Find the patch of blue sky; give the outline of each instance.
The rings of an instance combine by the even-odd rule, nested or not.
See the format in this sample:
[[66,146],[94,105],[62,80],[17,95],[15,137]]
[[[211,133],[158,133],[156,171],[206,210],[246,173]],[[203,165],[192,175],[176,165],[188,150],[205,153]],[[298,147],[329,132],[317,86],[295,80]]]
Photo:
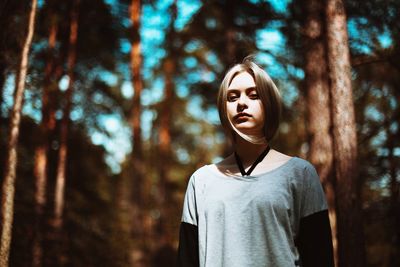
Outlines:
[[117,85],[118,81],[118,76],[111,72],[107,71],[100,71],[99,75],[100,79],[106,83],[110,86],[114,86]]
[[182,1],[177,1],[177,12],[178,12],[176,21],[175,22],[174,27],[178,30],[179,30],[183,29],[186,24],[187,24],[194,14],[198,11],[202,4],[201,1],[197,0],[188,1],[184,1],[180,0]]
[[[354,19],[349,19],[347,23],[347,26],[349,38],[353,40],[353,42],[350,42],[350,45],[360,51],[366,54],[368,54],[372,52],[372,51],[369,45],[371,43],[370,36],[367,34],[361,29],[360,29],[359,25],[364,25],[369,22],[364,18],[358,18]],[[362,36],[363,38],[360,37]]]
[[63,113],[61,110],[57,110],[55,113],[55,116],[56,120],[61,120]]
[[203,45],[201,41],[194,39],[189,42],[188,42],[184,48],[187,53],[192,53],[199,49],[203,47]]
[[376,121],[382,121],[384,119],[384,115],[374,106],[370,105],[365,109],[365,116],[369,119]]
[[380,44],[383,48],[390,48],[388,47],[392,46],[393,42],[392,38],[388,29],[385,29],[384,32],[379,35],[378,36],[378,40]]
[[209,83],[213,82],[216,78],[216,77],[215,73],[204,69],[204,70],[201,71],[201,81],[204,82]]
[[269,29],[264,29],[256,31],[256,44],[258,48],[262,50],[266,50],[272,52],[276,52],[281,51],[285,43],[284,37],[280,31],[276,29],[268,28]]
[[177,148],[175,152],[176,152],[176,155],[178,159],[182,164],[186,164],[190,162],[190,156],[187,150],[183,148]]
[[383,130],[381,130],[381,131],[371,139],[371,145],[378,147],[383,145],[383,144],[386,140],[387,139],[387,135],[385,131]]
[[131,44],[128,39],[120,39],[119,43],[120,47],[120,50],[124,53],[126,54],[129,53],[131,48]]
[[188,127],[185,127],[185,131],[188,133],[192,133],[190,134],[197,136],[200,134],[201,134],[202,130],[201,126],[197,123],[192,123],[186,126]]
[[304,79],[305,75],[303,70],[300,68],[298,68],[292,65],[288,65],[287,68],[288,73],[293,77],[296,77],[298,79]]
[[219,115],[218,112],[217,108],[211,108],[206,111],[207,122],[208,122],[214,125],[219,125],[220,123]]
[[202,109],[202,98],[199,96],[194,96],[190,98],[188,106],[188,113],[193,117],[197,119],[201,120],[205,119],[203,107]]
[[368,181],[367,183],[370,185],[371,189],[379,190],[382,197],[388,197],[390,194],[390,190],[389,192],[388,187],[390,180],[390,176],[387,172],[386,174],[376,178],[376,180]]
[[185,58],[183,64],[184,62],[185,67],[189,68],[193,68],[197,66],[198,64],[198,62],[196,58],[191,56]]
[[83,119],[84,117],[84,111],[82,107],[78,106],[77,107],[73,107],[75,108],[71,111],[70,115],[70,119],[73,121],[78,121]]
[[207,29],[215,29],[217,26],[217,20],[214,18],[209,18],[205,21],[206,25],[205,25]]
[[[14,101],[13,97],[15,89],[15,76],[14,74],[10,74],[6,79],[4,86],[3,92],[3,98],[2,96],[3,101],[2,106],[3,110],[2,111],[6,112],[11,109],[12,105],[13,105]],[[2,116],[9,116],[8,112]]]
[[188,85],[186,81],[186,78],[179,78],[175,80],[176,82],[176,92],[178,97],[182,98],[186,98],[189,94],[189,90]]
[[100,104],[102,103],[104,99],[103,95],[99,92],[95,92],[92,96],[91,100],[96,104]]
[[388,97],[389,104],[392,109],[395,109],[400,103],[399,104],[395,97],[392,97],[390,94],[386,97]]
[[285,68],[280,64],[276,62],[276,60],[271,54],[263,52],[260,52],[256,54],[256,59],[261,65],[265,66],[265,69],[267,72],[271,77],[282,78],[287,76]]
[[292,83],[286,82],[285,80],[281,80],[281,82],[278,87],[282,95],[282,100],[287,107],[291,107],[296,99],[298,99],[299,95],[299,92],[295,85]]
[[[266,2],[269,2],[275,11],[275,12],[282,13],[286,13],[287,11],[288,4],[289,4],[293,1],[289,0],[269,0]],[[260,1],[254,0],[250,0],[250,2],[258,2]]]
[[[141,36],[144,43],[149,43],[147,42],[156,43],[160,43],[164,40],[164,36],[163,32],[159,29],[153,28],[147,28],[141,32]],[[147,49],[142,49],[145,50]]]
[[197,83],[201,81],[201,74],[197,71],[195,72],[191,72],[187,73],[186,77],[188,81],[193,84]]
[[288,78],[290,74],[291,75],[296,77],[300,79],[304,78],[304,72],[300,69],[296,68],[292,65],[288,66],[284,66],[279,63],[272,55],[268,53],[261,52],[256,54],[256,60],[264,67],[266,71],[271,77],[277,85],[282,95],[283,101],[286,106],[291,106],[298,97],[298,90],[294,84],[290,83]]
[[126,155],[130,153],[132,149],[130,142],[127,142],[127,139],[130,140],[130,134],[131,132],[129,126],[122,124],[123,120],[115,114],[110,115],[99,115],[98,117],[99,123],[105,130],[109,135],[108,136],[104,133],[92,131],[90,135],[92,142],[97,145],[102,145],[105,149],[107,153],[105,158],[106,162],[110,167],[113,173],[119,173],[121,169],[120,168],[121,163],[125,160]]
[[396,121],[395,121],[391,123],[390,128],[390,132],[394,134],[397,132],[399,127],[399,123]]
[[153,121],[156,117],[156,112],[152,110],[143,110],[141,117],[141,122],[142,136],[145,140],[149,140],[151,136],[152,128],[152,123]]
[[142,105],[147,106],[159,102],[163,99],[164,87],[164,80],[161,78],[155,78],[153,82],[151,88],[147,90],[143,90],[142,93],[141,97]]
[[66,91],[68,88],[69,81],[69,77],[68,75],[64,75],[60,80],[58,85],[60,90],[62,91]]
[[122,96],[127,99],[128,99],[132,98],[134,93],[131,81],[125,81],[122,83],[121,90]]
[[207,63],[215,67],[217,71],[222,72],[223,68],[223,67],[220,62],[217,56],[214,52],[210,51],[208,53],[207,51],[206,57]]
[[28,115],[37,123],[41,121],[41,114],[40,110],[41,108],[41,104],[40,100],[35,97],[33,92],[30,90],[25,90],[24,93],[24,104],[22,109],[22,113],[26,115]]

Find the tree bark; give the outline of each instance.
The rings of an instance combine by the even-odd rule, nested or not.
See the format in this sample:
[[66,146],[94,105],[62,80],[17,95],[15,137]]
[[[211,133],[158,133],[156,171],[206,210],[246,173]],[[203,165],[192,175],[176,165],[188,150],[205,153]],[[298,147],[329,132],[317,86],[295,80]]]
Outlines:
[[[132,25],[131,47],[130,56],[131,77],[134,93],[130,118],[133,138],[132,167],[133,171],[131,179],[133,180],[131,194],[132,194],[131,207],[132,212],[131,216],[132,220],[132,224],[131,233],[135,242],[134,250],[132,254],[131,261],[132,265],[137,266],[144,266],[146,258],[146,251],[145,237],[149,230],[144,228],[144,211],[145,201],[144,190],[146,181],[145,176],[145,165],[143,151],[143,143],[141,129],[141,115],[142,111],[141,104],[141,95],[143,88],[143,83],[141,70],[142,66],[141,41],[140,35],[142,6],[142,0],[132,0],[130,6],[130,18]],[[126,197],[130,197],[128,193]]]
[[72,98],[74,87],[75,77],[74,72],[76,61],[76,50],[78,31],[78,17],[80,0],[74,0],[72,9],[71,10],[71,16],[69,40],[69,44],[67,60],[67,74],[69,78],[65,101],[66,101],[61,122],[59,155],[57,169],[54,208],[54,218],[53,223],[56,230],[58,231],[62,228],[63,222],[64,195],[65,191],[66,171],[68,147],[68,137],[70,118],[70,114],[72,107]]
[[40,131],[39,138],[39,143],[35,150],[34,176],[35,180],[35,226],[33,243],[32,248],[32,267],[42,266],[42,240],[43,218],[45,206],[47,201],[46,197],[47,177],[47,171],[48,155],[47,155],[49,147],[48,143],[49,129],[52,128],[50,117],[50,82],[54,67],[54,55],[53,55],[56,43],[56,39],[58,28],[54,16],[50,15],[52,18],[51,25],[49,31],[48,44],[47,61],[44,72],[44,83],[42,97],[42,120],[39,127]]
[[331,106],[333,129],[332,129],[334,149],[334,160],[336,183],[336,204],[337,216],[338,238],[339,245],[338,250],[338,265],[342,267],[346,266],[357,267],[365,266],[365,253],[360,191],[360,184],[358,180],[357,151],[357,142],[355,120],[351,81],[351,69],[347,30],[346,16],[344,6],[342,0],[328,0],[326,4],[326,21],[328,52],[328,61],[331,86]]
[[306,0],[305,5],[305,9],[306,19],[304,27],[305,73],[305,83],[307,110],[308,132],[310,148],[308,157],[317,170],[326,193],[329,209],[329,215],[331,224],[335,263],[337,263],[337,238],[335,202],[335,194],[332,174],[333,162],[333,156],[332,152],[333,146],[330,131],[332,124],[330,116],[330,107],[329,84],[327,64],[325,35],[324,12],[324,6],[322,2],[317,0]]
[[2,226],[0,250],[0,266],[8,267],[9,263],[9,256],[12,232],[14,201],[16,175],[17,157],[17,148],[19,132],[19,128],[21,117],[21,111],[23,100],[25,82],[28,66],[28,56],[32,41],[35,25],[35,20],[37,4],[37,0],[32,0],[30,14],[29,13],[28,32],[23,47],[20,66],[17,78],[16,79],[16,91],[14,97],[14,103],[11,115],[9,128],[10,130],[5,172],[2,188],[2,195],[1,212]]
[[[388,155],[387,157],[389,170],[388,171],[390,178],[390,205],[388,214],[389,218],[392,218],[392,224],[395,230],[391,238],[391,244],[393,248],[390,254],[389,262],[390,262],[389,266],[397,266],[399,262],[398,255],[399,250],[400,252],[400,231],[399,227],[400,221],[400,185],[398,179],[398,175],[399,169],[395,153],[396,143],[395,145],[397,135],[391,132],[391,126],[392,122],[396,120],[395,116],[385,118],[383,127],[384,126],[387,138],[385,145],[388,151]],[[388,98],[391,96],[387,96]]]
[[162,65],[164,77],[164,98],[161,103],[161,105],[158,138],[158,147],[160,162],[161,163],[158,167],[159,172],[158,193],[158,206],[160,210],[160,217],[158,223],[157,233],[159,237],[158,250],[166,247],[171,244],[172,238],[168,229],[168,220],[170,212],[170,203],[172,203],[170,196],[172,195],[171,188],[170,168],[171,164],[171,156],[172,152],[171,145],[172,138],[171,134],[172,116],[172,110],[175,94],[175,89],[174,78],[176,71],[176,62],[177,52],[174,43],[176,36],[176,32],[174,26],[177,15],[177,11],[176,0],[174,0],[170,8],[171,19],[166,37],[167,55]]
[[159,172],[159,186],[158,184],[159,191],[158,200],[160,212],[160,216],[158,230],[159,237],[161,240],[160,245],[167,245],[171,240],[167,225],[168,214],[169,214],[168,210],[171,203],[169,199],[170,193],[170,179],[169,175],[171,162],[170,158],[171,156],[171,126],[172,122],[171,117],[171,110],[174,94],[174,89],[173,76],[176,68],[174,60],[170,57],[167,57],[163,65],[163,71],[165,76],[164,97],[163,101],[161,104],[161,109],[159,131],[159,149],[160,165],[158,166]]

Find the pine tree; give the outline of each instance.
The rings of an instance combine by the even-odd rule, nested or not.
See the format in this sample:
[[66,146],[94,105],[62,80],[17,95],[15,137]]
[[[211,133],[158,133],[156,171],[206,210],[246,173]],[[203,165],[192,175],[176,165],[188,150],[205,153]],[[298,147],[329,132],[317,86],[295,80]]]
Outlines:
[[25,86],[25,82],[28,66],[28,57],[35,27],[35,20],[37,5],[37,0],[32,0],[28,24],[28,30],[23,47],[20,66],[16,80],[16,92],[14,95],[14,103],[10,121],[10,128],[6,165],[6,169],[2,189],[1,217],[2,221],[0,252],[0,266],[8,267],[9,261],[9,254],[12,235],[13,215],[14,203],[15,185],[17,162],[17,150],[19,131],[19,127],[21,116],[21,111]]
[[338,261],[340,267],[347,266],[357,267],[365,266],[364,233],[363,235],[360,190],[358,179],[357,152],[357,141],[354,108],[352,91],[350,58],[347,31],[347,21],[343,1],[339,0],[328,0],[326,7],[326,21],[328,54],[328,62],[330,79],[331,101],[333,132],[333,144],[336,185],[336,203],[338,238]]

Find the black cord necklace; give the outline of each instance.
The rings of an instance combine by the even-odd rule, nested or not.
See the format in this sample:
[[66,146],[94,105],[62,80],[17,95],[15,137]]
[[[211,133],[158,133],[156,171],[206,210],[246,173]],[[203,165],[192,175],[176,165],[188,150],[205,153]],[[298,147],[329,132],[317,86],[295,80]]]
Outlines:
[[264,151],[259,155],[255,162],[251,165],[250,169],[246,172],[241,161],[239,156],[236,152],[236,150],[234,153],[236,161],[237,164],[242,175],[243,176],[249,176],[256,166],[263,160],[270,150],[270,146],[268,145]]

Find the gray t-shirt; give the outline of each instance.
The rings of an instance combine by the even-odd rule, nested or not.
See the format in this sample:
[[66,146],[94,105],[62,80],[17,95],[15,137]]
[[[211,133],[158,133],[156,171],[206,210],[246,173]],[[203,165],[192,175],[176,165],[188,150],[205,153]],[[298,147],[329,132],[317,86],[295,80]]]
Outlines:
[[317,212],[327,209],[326,199],[318,176],[314,168],[309,162],[294,156],[284,164],[277,168],[267,172],[246,177],[236,176],[228,176],[218,172],[209,165],[203,166],[192,175],[189,181],[184,202],[182,221],[198,227],[199,253],[200,267],[284,267],[294,266],[300,257],[295,244],[295,240],[298,234],[300,219]]

